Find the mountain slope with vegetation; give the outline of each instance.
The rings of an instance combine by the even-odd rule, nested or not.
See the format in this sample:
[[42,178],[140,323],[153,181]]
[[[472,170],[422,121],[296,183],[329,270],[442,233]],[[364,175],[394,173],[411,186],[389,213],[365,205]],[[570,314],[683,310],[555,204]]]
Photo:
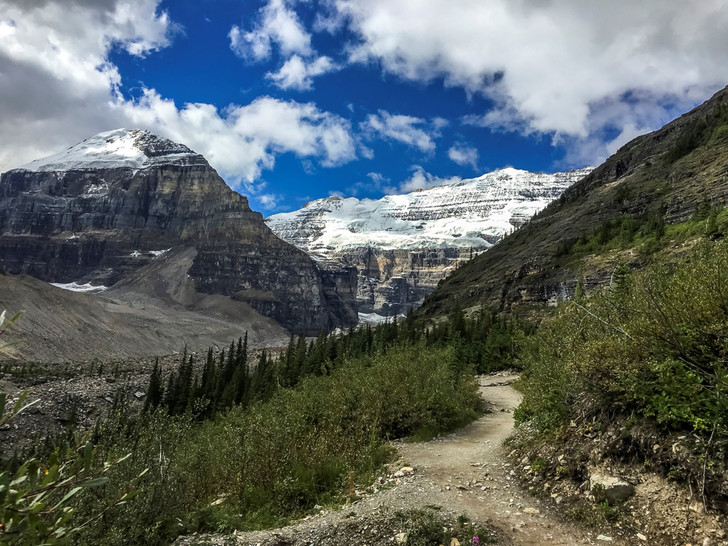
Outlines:
[[[698,107],[656,131],[632,140],[589,175],[566,191],[561,198],[550,205],[520,229],[483,254],[458,269],[424,302],[422,316],[446,315],[459,299],[473,306],[487,304],[503,310],[556,301],[573,296],[581,276],[585,286],[590,288],[608,281],[619,260],[637,268],[645,263],[644,257],[656,250],[653,243],[664,235],[664,227],[708,214],[713,207],[723,207],[728,193],[728,87]],[[610,256],[606,251],[617,246],[631,251]],[[619,246],[613,242],[619,235],[621,239]]]

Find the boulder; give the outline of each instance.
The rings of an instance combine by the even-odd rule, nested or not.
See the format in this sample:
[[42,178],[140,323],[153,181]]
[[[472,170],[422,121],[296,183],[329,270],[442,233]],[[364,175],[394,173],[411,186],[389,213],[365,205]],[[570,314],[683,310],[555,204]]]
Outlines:
[[620,478],[604,474],[593,472],[590,477],[590,487],[597,501],[606,500],[611,504],[628,500],[635,492],[634,486],[628,482]]

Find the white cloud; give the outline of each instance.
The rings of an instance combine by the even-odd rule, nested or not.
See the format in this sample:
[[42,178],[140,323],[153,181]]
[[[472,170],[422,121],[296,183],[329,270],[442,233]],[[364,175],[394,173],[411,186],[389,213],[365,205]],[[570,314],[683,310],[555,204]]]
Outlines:
[[330,57],[324,56],[316,58],[311,61],[306,60],[297,55],[292,55],[277,72],[268,73],[266,77],[272,80],[280,89],[293,89],[301,91],[310,90],[313,84],[313,78],[333,71],[338,70],[338,66],[334,63]]
[[120,107],[133,125],[152,129],[169,138],[185,143],[205,156],[216,169],[233,185],[244,183],[249,191],[255,191],[254,183],[265,169],[273,169],[277,154],[293,153],[300,157],[316,157],[325,166],[339,165],[355,158],[355,144],[350,135],[349,122],[335,115],[319,110],[314,104],[280,100],[262,96],[246,106],[232,105],[222,112],[208,104],[186,104],[181,110],[170,100],[162,98],[156,91],[147,90],[138,101],[125,103]]
[[376,114],[370,114],[361,125],[362,131],[370,137],[379,137],[400,142],[409,146],[414,147],[425,153],[433,152],[436,146],[434,141],[439,135],[439,129],[441,125],[438,118],[431,124],[424,119],[406,115],[397,115],[381,110]]
[[419,165],[413,166],[413,174],[406,180],[399,185],[398,190],[399,193],[407,193],[412,191],[425,189],[446,184],[454,184],[463,180],[459,177],[439,177],[427,172]]
[[356,157],[356,143],[352,140],[350,123],[338,116],[320,110],[312,104],[261,97],[246,105],[231,105],[221,111],[209,104],[178,105],[151,89],[145,89],[137,100],[126,100],[117,91],[121,76],[108,59],[112,48],[121,47],[136,55],[144,55],[169,45],[173,33],[178,30],[165,13],[157,12],[158,0],[26,0],[22,3],[0,0],[0,114],[0,172],[62,149],[98,132],[119,127],[141,127],[186,144],[206,156],[213,166],[234,186],[244,184],[249,193],[261,192],[259,178],[263,170],[273,168],[277,155],[287,153],[318,160],[324,166],[339,165]]
[[463,166],[470,166],[477,171],[478,166],[479,154],[477,149],[461,142],[454,144],[448,151],[448,157],[457,164]]
[[[351,50],[352,62],[377,62],[387,71],[406,79],[426,82],[442,76],[448,85],[459,86],[471,94],[480,94],[496,101],[495,110],[481,117],[480,123],[495,129],[545,133],[572,140],[575,145],[593,146],[606,130],[627,134],[656,128],[674,114],[664,106],[669,103],[683,111],[728,83],[728,70],[725,53],[728,49],[728,0],[702,0],[698,2],[666,2],[662,0],[590,2],[575,0],[460,0],[411,0],[403,3],[386,0],[330,0],[336,14],[328,17],[332,29],[344,19],[360,41]],[[614,102],[630,107],[629,116],[622,115]],[[615,143],[603,146],[600,155],[619,144]]]
[[312,54],[311,41],[311,35],[306,31],[295,12],[285,0],[270,0],[259,12],[258,20],[253,23],[252,29],[247,31],[238,26],[233,26],[228,34],[231,49],[241,58],[251,61],[261,61],[266,60],[271,56],[273,44],[278,46],[282,55],[287,56],[294,54],[308,55]]
[[167,46],[176,29],[165,12],[157,12],[158,0],[101,0],[94,2],[87,0],[68,0],[61,2],[38,0],[15,1],[0,0],[0,120],[0,172],[79,141],[98,131],[123,125],[121,117],[110,112],[109,104],[118,100],[116,91],[120,78],[117,68],[108,62],[108,53],[112,47],[120,47],[135,55],[143,55]]
[[281,196],[276,194],[260,194],[255,197],[255,199],[260,205],[262,209],[268,211],[272,211],[278,209]]

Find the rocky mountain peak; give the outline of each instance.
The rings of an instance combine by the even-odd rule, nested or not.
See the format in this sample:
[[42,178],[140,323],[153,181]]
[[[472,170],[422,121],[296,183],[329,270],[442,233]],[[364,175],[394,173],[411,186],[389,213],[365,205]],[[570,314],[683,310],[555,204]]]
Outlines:
[[331,197],[309,202],[300,210],[271,216],[265,221],[282,238],[310,253],[333,257],[343,249],[370,248],[388,249],[488,248],[503,236],[522,224],[570,186],[591,172],[591,168],[550,174],[534,173],[513,168],[505,168],[485,174],[478,178],[461,180],[400,195],[388,195],[378,200],[366,199]]
[[[187,147],[142,130],[118,129],[91,137],[63,152],[33,162],[0,175],[0,268],[11,274],[25,273],[59,285],[125,286],[125,290],[157,293],[187,307],[204,296],[220,296],[244,303],[296,332],[317,333],[324,329],[356,322],[356,277],[348,267],[320,269],[308,255],[276,237],[257,212],[251,210],[245,197],[230,189],[204,158]],[[162,275],[157,268],[182,257],[186,260]],[[149,278],[157,279],[149,286]]]
[[389,314],[404,312],[410,307],[419,305],[438,283],[461,263],[492,246],[504,236],[523,224],[569,187],[589,174],[590,168],[550,174],[534,173],[509,167],[494,171],[473,179],[455,180],[445,184],[400,195],[389,195],[377,200],[338,197],[334,196],[310,202],[298,211],[276,214],[267,219],[268,226],[280,237],[316,257],[356,267],[358,272],[357,299],[359,312]]
[[35,160],[16,169],[35,172],[49,172],[91,170],[126,169],[139,170],[151,167],[170,164],[175,165],[208,165],[203,156],[194,152],[186,146],[161,137],[145,130],[120,128],[115,130],[100,133],[86,139],[62,152]]

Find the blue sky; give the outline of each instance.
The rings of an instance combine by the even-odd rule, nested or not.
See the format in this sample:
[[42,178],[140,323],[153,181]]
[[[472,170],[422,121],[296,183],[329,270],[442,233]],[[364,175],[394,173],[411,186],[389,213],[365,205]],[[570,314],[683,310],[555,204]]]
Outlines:
[[146,128],[202,152],[231,186],[249,197],[253,208],[266,214],[298,208],[306,201],[335,194],[370,198],[434,185],[450,179],[471,177],[505,166],[549,172],[599,163],[632,137],[654,129],[701,102],[728,83],[728,0],[703,0],[699,3],[660,0],[599,2],[565,0],[207,0],[0,0],[0,171],[67,147],[97,132],[124,126]]

